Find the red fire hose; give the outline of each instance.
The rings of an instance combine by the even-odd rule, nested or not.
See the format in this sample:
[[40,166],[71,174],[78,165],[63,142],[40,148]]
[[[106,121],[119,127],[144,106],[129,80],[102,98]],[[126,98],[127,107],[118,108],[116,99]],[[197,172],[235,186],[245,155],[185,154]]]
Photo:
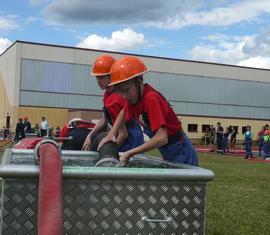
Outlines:
[[44,140],[37,145],[35,149],[36,156],[39,160],[40,169],[39,182],[38,205],[38,235],[58,235],[62,234],[62,228],[63,224],[62,220],[62,165],[60,152],[55,141],[49,140]]

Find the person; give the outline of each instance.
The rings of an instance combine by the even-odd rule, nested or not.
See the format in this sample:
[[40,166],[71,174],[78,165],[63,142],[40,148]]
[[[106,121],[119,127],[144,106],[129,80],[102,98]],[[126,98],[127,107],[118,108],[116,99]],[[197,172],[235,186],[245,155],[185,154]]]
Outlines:
[[205,146],[209,146],[210,144],[211,133],[210,132],[210,128],[206,128],[206,130],[204,131],[206,131],[203,137],[203,139]]
[[231,151],[233,152],[235,148],[236,138],[237,133],[235,128],[232,126],[231,129],[230,144]]
[[36,123],[33,129],[34,133],[38,136],[40,136],[40,129],[38,123]]
[[73,137],[72,139],[68,140],[59,140],[62,144],[62,149],[67,150],[81,150],[85,140],[87,136],[95,126],[95,124],[94,123],[83,120],[80,118],[73,118],[67,123],[66,123],[60,131],[59,135],[60,139],[64,137]]
[[[115,121],[117,116],[119,112],[123,109],[127,102],[123,97],[115,92],[114,87],[108,85],[111,83],[110,71],[111,67],[115,61],[113,57],[109,55],[102,55],[96,58],[94,65],[92,69],[91,75],[96,77],[98,85],[100,89],[105,91],[103,98],[103,115],[94,128],[89,134],[85,140],[83,145],[82,150],[91,150],[96,151],[99,143],[102,138],[106,136],[107,125],[112,126]],[[117,145],[118,145],[120,152],[126,151],[133,148],[143,144],[144,140],[143,133],[139,124],[134,119],[132,119],[125,122],[127,132],[122,132],[123,138],[119,138],[119,140],[123,139],[123,141],[118,141]]]
[[47,136],[49,133],[48,134],[49,125],[45,117],[43,115],[42,120],[40,124],[40,134],[43,138],[43,136]]
[[99,146],[100,147],[105,143],[116,140],[117,134],[119,128],[124,128],[123,122],[125,118],[135,118],[143,124],[144,132],[151,138],[142,145],[122,153],[120,160],[121,164],[126,164],[132,156],[157,148],[159,148],[164,160],[194,165],[198,165],[197,156],[195,150],[190,141],[184,132],[181,123],[174,112],[172,108],[163,95],[153,88],[148,84],[143,82],[143,74],[147,72],[148,70],[144,63],[139,58],[131,56],[125,56],[114,63],[111,69],[111,83],[110,85],[115,87],[118,93],[124,96],[128,103],[126,105],[124,109],[120,112],[114,125],[107,137],[103,139]]
[[263,125],[261,129],[258,133],[258,156],[262,156],[262,153],[264,145],[264,133],[266,129],[266,124],[264,127]]
[[15,132],[15,136],[14,140],[16,143],[22,139],[25,138],[24,127],[22,120],[22,118],[19,118],[17,123],[16,126]]
[[267,123],[265,126],[265,129],[263,137],[263,156],[265,160],[267,158],[270,157],[270,133],[269,126]]
[[244,142],[246,154],[245,158],[247,159],[248,158],[253,158],[252,147],[252,143],[253,135],[251,131],[251,126],[247,125],[249,126],[246,126],[246,130],[244,134]]
[[58,126],[57,126],[55,130],[54,137],[58,138],[59,137],[61,128]]
[[215,148],[216,131],[213,125],[210,125],[210,151],[213,152]]
[[223,151],[223,147],[222,143],[223,137],[223,127],[222,127],[220,122],[217,122],[216,138],[217,149],[217,153],[222,153]]
[[3,127],[3,131],[2,129],[3,133],[3,140],[7,140],[7,139],[9,135],[9,129],[4,126]]
[[226,127],[223,132],[222,141],[223,152],[222,152],[223,154],[228,153],[229,153],[228,139],[229,137],[229,129],[230,128]]
[[29,116],[24,116],[22,117],[24,126],[24,132],[27,133],[32,133],[31,123],[29,122],[28,117]]

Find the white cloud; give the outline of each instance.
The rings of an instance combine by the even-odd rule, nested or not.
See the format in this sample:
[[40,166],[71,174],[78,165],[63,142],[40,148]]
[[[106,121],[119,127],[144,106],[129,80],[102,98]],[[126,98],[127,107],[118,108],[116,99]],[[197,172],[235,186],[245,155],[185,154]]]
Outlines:
[[264,13],[270,13],[270,1],[266,0],[259,0],[253,1],[239,1],[235,4],[232,4],[225,7],[218,7],[214,8],[209,11],[181,12],[180,14],[173,16],[165,21],[157,24],[159,27],[175,29],[193,25],[219,26],[226,26],[242,22],[250,22],[258,19],[259,16]]
[[237,36],[231,36],[219,34],[211,35],[203,38],[211,42],[195,46],[189,53],[189,55],[192,59],[197,60],[219,63],[232,64],[244,66],[254,67],[261,68],[266,68],[270,69],[270,29],[266,29],[260,32],[260,34],[248,36],[241,37]]
[[1,54],[13,43],[11,41],[5,38],[0,38],[0,54]]
[[4,31],[17,28],[17,25],[12,19],[5,17],[0,16],[0,31]]
[[270,69],[270,57],[269,57],[255,56],[257,57],[252,57],[245,60],[240,61],[238,64],[240,66],[254,67],[261,68],[265,68]]
[[135,48],[143,44],[144,42],[144,35],[140,33],[138,33],[129,28],[127,28],[121,31],[116,31],[112,33],[111,38],[103,37],[100,36],[95,34],[90,35],[81,42],[76,45],[78,47],[107,50],[122,50]]

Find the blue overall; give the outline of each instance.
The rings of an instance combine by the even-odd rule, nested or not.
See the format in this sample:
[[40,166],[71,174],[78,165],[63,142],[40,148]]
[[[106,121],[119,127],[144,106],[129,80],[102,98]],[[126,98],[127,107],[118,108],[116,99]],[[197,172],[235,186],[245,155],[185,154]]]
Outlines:
[[[125,123],[128,134],[128,136],[124,143],[123,144],[119,149],[119,152],[124,152],[144,144],[144,138],[142,130],[138,122],[134,119],[133,119],[128,122]],[[105,118],[106,122],[112,125],[112,123],[111,118],[109,113],[105,107],[103,107],[103,111]]]
[[132,121],[126,122],[126,126],[128,134],[128,137],[123,144],[119,149],[120,152],[124,152],[144,144],[144,138],[142,130],[140,126],[137,122],[137,121],[133,119]]
[[246,153],[246,158],[253,157],[252,148],[252,135],[250,131],[248,131],[246,132],[245,133],[244,141]]
[[[159,150],[162,155],[164,160],[174,162],[182,163],[197,166],[198,164],[197,155],[195,150],[192,144],[189,139],[183,131],[181,131],[181,135],[178,140],[173,141],[159,148]],[[149,138],[153,137],[154,135],[150,128],[148,127],[144,127],[144,133],[149,136]]]

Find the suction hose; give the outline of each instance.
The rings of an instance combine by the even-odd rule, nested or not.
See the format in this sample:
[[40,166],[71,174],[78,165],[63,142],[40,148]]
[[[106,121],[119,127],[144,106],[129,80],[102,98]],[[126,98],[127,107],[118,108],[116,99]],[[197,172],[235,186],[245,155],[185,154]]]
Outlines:
[[37,144],[35,148],[35,157],[38,162],[40,167],[39,182],[38,205],[38,235],[58,235],[62,234],[63,219],[62,216],[62,165],[60,151],[56,142],[52,140],[46,139]]

